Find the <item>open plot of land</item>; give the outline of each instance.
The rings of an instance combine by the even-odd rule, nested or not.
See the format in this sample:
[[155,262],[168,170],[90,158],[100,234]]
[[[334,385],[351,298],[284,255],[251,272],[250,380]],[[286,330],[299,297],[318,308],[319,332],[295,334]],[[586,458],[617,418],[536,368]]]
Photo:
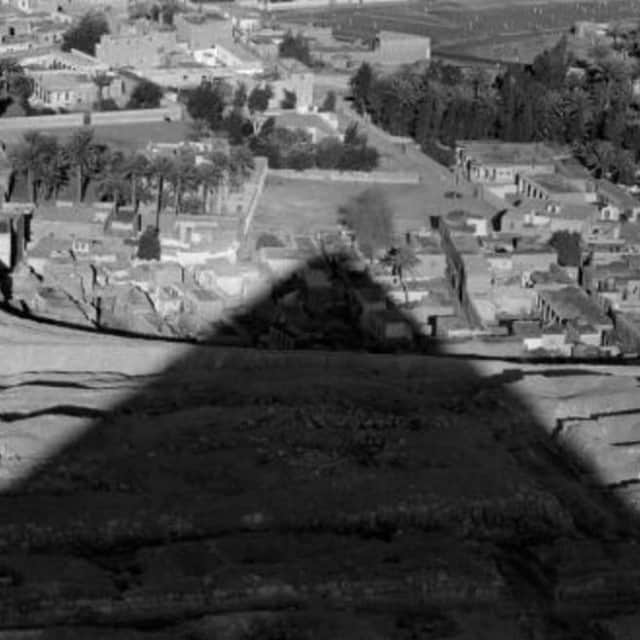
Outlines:
[[[350,199],[373,185],[361,182],[330,182],[269,177],[256,213],[255,224],[257,229],[283,230],[297,234],[312,233],[318,230],[330,228],[336,224],[338,209]],[[435,193],[425,184],[388,184],[379,186],[386,195],[393,211],[397,233],[403,233],[408,230],[415,230],[429,225],[429,216],[442,214],[454,209],[465,209],[476,212],[479,202],[466,197],[458,199],[445,198],[442,192]]]
[[554,31],[547,33],[540,33],[529,36],[517,36],[494,37],[489,40],[478,43],[472,43],[467,46],[458,44],[450,47],[443,47],[437,50],[437,56],[447,59],[450,55],[453,59],[465,56],[476,57],[480,59],[493,60],[503,62],[512,62],[528,64],[533,62],[534,58],[546,49],[550,49],[558,42],[562,32]]
[[[188,126],[187,122],[148,122],[144,123],[98,125],[91,125],[97,139],[113,146],[132,150],[143,147],[149,142],[182,142],[186,137]],[[0,130],[0,139],[9,146],[20,141],[24,133],[30,129],[27,128],[9,130]],[[43,133],[57,136],[61,141],[71,136],[77,127],[70,128],[66,127],[54,127],[52,128],[37,129]]]
[[605,3],[594,0],[541,2],[528,0],[461,0],[460,2],[432,3],[415,2],[403,4],[337,8],[333,7],[312,12],[304,11],[278,12],[277,17],[307,23],[311,14],[316,22],[339,26],[347,25],[355,29],[376,28],[430,36],[434,45],[494,37],[503,34],[529,34],[551,29],[566,29],[578,20],[603,21],[637,16],[637,2],[633,0],[611,0]]
[[[254,219],[257,227],[286,230],[292,233],[308,233],[332,227],[336,224],[338,208],[371,185],[354,182],[330,182],[275,178],[269,177]],[[415,229],[428,225],[425,203],[426,191],[422,185],[383,185],[383,189],[395,214],[396,225],[399,232],[409,228]]]

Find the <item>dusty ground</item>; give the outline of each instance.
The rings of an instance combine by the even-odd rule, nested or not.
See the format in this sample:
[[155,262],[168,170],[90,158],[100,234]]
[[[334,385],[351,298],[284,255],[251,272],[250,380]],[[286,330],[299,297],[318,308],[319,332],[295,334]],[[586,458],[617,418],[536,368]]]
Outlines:
[[[255,224],[257,228],[285,230],[295,234],[312,233],[317,230],[330,228],[336,225],[338,208],[367,188],[367,184],[342,182],[338,183],[307,180],[293,180],[274,177],[269,177],[256,212]],[[416,229],[429,224],[425,209],[426,189],[421,185],[382,185],[383,189],[395,214],[397,228],[401,231],[408,228]]]
[[454,639],[631,638],[639,594],[635,515],[637,455],[634,445],[640,408],[636,369],[533,367],[433,358],[311,353],[276,353],[177,346],[85,335],[1,316],[0,330],[5,366],[0,382],[0,464],[4,490],[0,503],[0,638],[271,638]]

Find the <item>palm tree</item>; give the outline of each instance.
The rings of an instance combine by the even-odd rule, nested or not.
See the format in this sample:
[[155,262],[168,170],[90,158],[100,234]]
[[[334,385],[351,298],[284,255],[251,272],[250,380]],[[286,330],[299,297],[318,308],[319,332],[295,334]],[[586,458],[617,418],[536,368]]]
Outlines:
[[124,153],[120,150],[115,150],[111,151],[107,150],[104,155],[101,162],[102,166],[98,177],[97,188],[100,195],[109,195],[113,203],[113,211],[117,211],[120,201],[128,189],[129,184],[125,172],[125,158]]
[[167,156],[161,155],[153,159],[151,163],[151,174],[156,180],[157,195],[156,216],[156,228],[159,229],[159,224],[162,207],[163,194],[165,182],[169,180],[174,172],[173,160]]
[[86,184],[89,178],[95,171],[99,153],[99,149],[94,140],[94,131],[90,128],[85,127],[75,131],[66,146],[66,154],[70,165],[75,167],[76,175],[76,202],[82,201]]
[[206,214],[208,210],[209,198],[211,191],[217,192],[224,179],[225,173],[225,165],[211,161],[205,161],[197,167],[199,183],[202,187],[203,192],[202,199],[202,213]]
[[255,167],[254,157],[248,147],[243,146],[235,146],[231,148],[229,158],[229,175],[231,187],[238,190],[248,178]]
[[63,149],[55,136],[45,135],[41,137],[39,147],[39,161],[34,170],[34,180],[39,198],[57,198],[60,187],[67,183],[68,179],[68,164]]
[[32,203],[36,203],[37,199],[35,173],[41,161],[41,152],[43,141],[43,135],[36,131],[28,131],[23,136],[23,141],[11,149],[9,153],[9,157],[14,171],[26,175],[27,183],[27,191],[29,199]]
[[124,172],[130,181],[130,187],[131,201],[134,211],[137,212],[139,203],[139,182],[140,178],[151,175],[151,166],[147,157],[141,153],[134,153],[126,159]]
[[408,246],[402,246],[398,248],[393,247],[388,251],[382,262],[392,267],[392,276],[397,276],[399,280],[405,296],[405,303],[409,304],[409,296],[407,287],[403,277],[406,270],[410,270],[419,263],[419,261],[412,249]]
[[104,98],[103,93],[103,89],[111,85],[112,79],[110,75],[105,72],[99,72],[93,76],[92,81],[96,86],[98,90],[98,98],[97,102],[99,110],[102,110]]
[[0,94],[5,101],[11,95],[19,97],[24,103],[31,94],[33,89],[33,81],[25,74],[24,70],[15,58],[5,58],[0,61]]
[[180,148],[173,163],[173,170],[168,178],[171,183],[174,191],[174,207],[175,215],[179,216],[182,196],[186,188],[196,186],[198,175],[195,164],[195,154],[190,148]]
[[206,159],[207,162],[214,166],[216,171],[221,175],[217,185],[212,188],[216,195],[215,211],[220,214],[222,210],[223,198],[223,192],[226,187],[229,174],[230,164],[230,156],[226,153],[222,151],[213,151]]

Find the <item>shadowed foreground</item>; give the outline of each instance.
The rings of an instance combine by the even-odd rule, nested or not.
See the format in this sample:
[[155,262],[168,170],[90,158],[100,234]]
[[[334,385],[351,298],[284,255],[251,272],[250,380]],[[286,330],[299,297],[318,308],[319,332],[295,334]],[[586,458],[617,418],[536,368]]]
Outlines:
[[0,611],[0,638],[299,639],[576,639],[632,638],[640,624],[640,549],[636,543],[635,507],[640,399],[636,368],[522,365],[420,356],[369,355],[362,353],[276,352],[136,341],[35,324],[3,315],[0,327],[4,365],[0,383]]

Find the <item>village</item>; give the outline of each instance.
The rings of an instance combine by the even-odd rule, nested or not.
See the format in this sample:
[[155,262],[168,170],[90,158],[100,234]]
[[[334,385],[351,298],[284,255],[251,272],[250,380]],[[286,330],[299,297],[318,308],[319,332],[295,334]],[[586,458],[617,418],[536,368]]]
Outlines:
[[[472,353],[505,357],[612,357],[637,355],[640,345],[640,189],[593,176],[568,147],[552,143],[457,140],[454,163],[445,168],[420,153],[412,139],[386,133],[349,102],[349,70],[363,63],[390,69],[431,60],[429,38],[381,31],[374,35],[327,27],[299,26],[267,19],[255,8],[235,5],[229,9],[148,11],[112,5],[104,14],[109,30],[96,38],[94,54],[59,48],[69,24],[88,19],[83,4],[58,13],[51,41],[41,41],[39,20],[52,20],[51,8],[6,6],[4,51],[14,62],[4,67],[5,88],[30,83],[28,103],[42,115],[1,119],[3,200],[0,215],[0,255],[5,303],[14,311],[57,322],[126,334],[279,349],[305,348]],[[366,232],[339,212],[361,207],[379,208],[388,228],[381,240],[365,243]],[[102,125],[133,133],[124,147],[101,135]],[[154,104],[133,103],[156,92]],[[217,116],[209,104],[223,94]]]

